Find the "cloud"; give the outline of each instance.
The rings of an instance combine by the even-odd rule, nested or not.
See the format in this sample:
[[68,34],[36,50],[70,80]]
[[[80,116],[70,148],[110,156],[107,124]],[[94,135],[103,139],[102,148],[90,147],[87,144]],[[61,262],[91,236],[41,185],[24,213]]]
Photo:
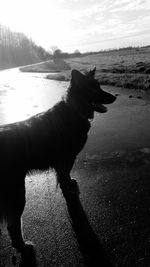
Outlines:
[[139,10],[150,10],[150,5],[149,0],[134,0],[130,1],[126,0],[116,0],[113,5],[111,9],[114,12],[122,11]]
[[56,1],[48,0],[28,0],[24,1],[14,0],[10,5],[9,0],[5,0],[3,6],[1,3],[0,16],[0,20],[7,23],[10,26],[29,34],[36,41],[45,47],[55,44],[61,48],[64,47],[74,47],[74,49],[84,45],[85,51],[87,46],[95,47],[102,44],[106,46],[116,44],[118,41],[118,45],[128,41],[131,43],[133,39],[139,40],[143,41],[143,36],[149,36],[150,28],[150,7],[149,0],[89,0],[81,0],[83,1],[75,0],[54,0]]
[[92,16],[97,16],[101,14],[102,14],[103,10],[104,12],[104,7],[101,6],[97,4],[95,5],[90,6],[92,7],[85,8],[79,11],[78,10],[76,11],[71,11],[71,15],[74,19],[82,21],[85,20],[89,19],[91,16],[93,20],[95,18]]

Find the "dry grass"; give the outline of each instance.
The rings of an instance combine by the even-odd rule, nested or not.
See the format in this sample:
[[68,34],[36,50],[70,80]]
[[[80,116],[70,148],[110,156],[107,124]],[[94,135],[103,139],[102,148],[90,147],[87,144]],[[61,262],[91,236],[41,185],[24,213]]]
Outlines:
[[130,88],[146,90],[150,89],[150,47],[146,47],[144,48],[140,48],[124,49],[116,51],[103,52],[98,54],[85,56],[85,57],[70,59],[66,61],[71,65],[71,68],[76,68],[82,71],[89,69],[94,66],[98,67],[97,68],[97,77],[100,81],[101,84],[117,86],[126,88]]
[[21,69],[22,71],[43,72],[48,73],[55,72],[59,72],[61,73],[56,75],[52,74],[47,75],[47,79],[54,79],[62,81],[66,81],[70,79],[70,69],[77,69],[84,72],[96,65],[97,71],[96,78],[99,79],[100,83],[104,85],[110,85],[133,89],[150,90],[150,45],[149,47],[137,48],[122,49],[114,51],[102,52],[96,54],[92,54],[85,56],[74,58],[67,59],[56,64],[52,61],[47,62],[40,64],[26,67]]

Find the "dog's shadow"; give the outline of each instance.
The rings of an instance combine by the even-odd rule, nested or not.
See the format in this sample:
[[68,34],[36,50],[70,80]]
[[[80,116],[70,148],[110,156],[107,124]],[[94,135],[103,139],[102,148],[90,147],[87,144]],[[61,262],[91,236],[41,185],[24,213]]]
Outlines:
[[78,195],[70,196],[72,197],[66,195],[65,197],[68,209],[69,214],[71,219],[73,229],[76,235],[77,240],[79,245],[80,251],[83,257],[86,266],[91,267],[104,267],[102,266],[108,267],[112,267],[112,265],[109,261],[107,256],[102,246],[99,241],[90,224],[84,211]]
[[[108,259],[108,257],[105,252],[97,236],[94,232],[89,222],[85,212],[80,201],[79,195],[73,194],[75,195],[69,196],[71,195],[64,195],[67,205],[68,211],[71,221],[73,229],[76,235],[77,240],[79,245],[80,251],[82,255],[84,260],[85,266],[90,267],[112,267],[112,265]],[[32,249],[26,253],[22,255],[19,267],[23,267],[30,266],[35,267],[39,266],[37,264],[35,251],[36,250]]]

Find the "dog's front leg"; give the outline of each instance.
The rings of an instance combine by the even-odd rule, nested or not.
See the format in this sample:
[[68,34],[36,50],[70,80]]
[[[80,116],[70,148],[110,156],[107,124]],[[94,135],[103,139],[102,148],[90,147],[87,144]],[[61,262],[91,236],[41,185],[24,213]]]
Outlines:
[[79,194],[79,188],[76,180],[75,179],[71,179],[70,173],[74,163],[75,159],[75,157],[71,159],[62,160],[64,161],[60,163],[62,164],[58,164],[55,168],[57,174],[57,178],[59,185],[60,183],[60,188],[61,188],[64,195],[69,194]]

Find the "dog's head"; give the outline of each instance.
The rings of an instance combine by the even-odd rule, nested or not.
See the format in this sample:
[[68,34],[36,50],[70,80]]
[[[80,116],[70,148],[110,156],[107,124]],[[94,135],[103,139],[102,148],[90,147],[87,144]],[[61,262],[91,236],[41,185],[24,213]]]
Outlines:
[[71,77],[71,86],[72,90],[71,90],[74,97],[78,99],[88,111],[89,113],[88,118],[93,118],[93,114],[95,110],[96,111],[100,113],[103,113],[107,111],[107,107],[104,106],[104,104],[109,104],[113,103],[116,99],[116,97],[109,93],[101,89],[99,82],[95,79],[95,75],[96,67],[92,70],[91,70],[87,73],[85,75],[80,72],[76,70],[72,70]]

